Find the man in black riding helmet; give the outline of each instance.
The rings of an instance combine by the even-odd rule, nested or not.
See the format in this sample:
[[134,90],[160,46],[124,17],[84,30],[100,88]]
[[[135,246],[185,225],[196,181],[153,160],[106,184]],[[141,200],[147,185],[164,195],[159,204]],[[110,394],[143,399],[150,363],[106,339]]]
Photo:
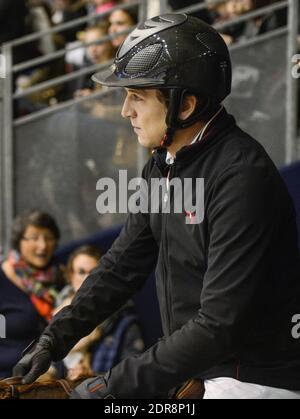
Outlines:
[[[234,119],[221,104],[231,91],[231,63],[226,45],[216,31],[198,19],[181,14],[168,14],[151,19],[141,24],[125,41],[118,52],[113,65],[93,78],[104,85],[125,87],[127,94],[121,114],[130,120],[141,144],[154,149],[153,154],[143,171],[143,178],[149,185],[153,179],[164,179],[167,191],[159,203],[160,211],[131,213],[120,235],[99,266],[85,282],[71,305],[58,314],[29,353],[16,366],[14,374],[24,376],[24,383],[32,382],[47,369],[51,361],[62,359],[76,343],[126,302],[145,282],[155,266],[164,337],[142,355],[124,360],[103,377],[84,381],[73,393],[73,398],[165,398],[170,390],[191,379],[192,383],[205,382],[205,398],[300,398],[300,341],[292,337],[293,317],[299,311],[300,291],[300,264],[294,207],[280,175],[261,145],[237,127]],[[171,200],[178,195],[170,185],[174,178],[183,182],[187,179],[204,181],[205,198],[203,208],[197,199],[196,211],[177,212]],[[169,202],[170,212],[161,209]],[[193,199],[198,191],[192,190]]]

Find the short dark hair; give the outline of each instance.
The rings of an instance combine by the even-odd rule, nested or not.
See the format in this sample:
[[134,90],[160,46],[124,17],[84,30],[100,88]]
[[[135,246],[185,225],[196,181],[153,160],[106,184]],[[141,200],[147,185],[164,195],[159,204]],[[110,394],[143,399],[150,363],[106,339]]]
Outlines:
[[[169,107],[170,101],[170,94],[168,89],[157,89],[158,94],[157,95],[160,102],[166,105],[167,109]],[[197,100],[197,103],[196,107],[195,112],[199,112],[204,105],[205,107],[205,102],[201,96],[197,93],[195,93],[187,91],[185,96],[195,96]],[[209,119],[211,114],[211,113],[207,114],[203,114],[203,120]]]
[[20,251],[20,243],[27,228],[27,227],[32,226],[36,227],[49,229],[52,233],[57,241],[60,239],[60,231],[58,226],[54,218],[50,214],[40,211],[36,209],[32,209],[27,211],[21,215],[16,217],[13,224],[12,229],[12,235],[11,240],[13,249]]
[[169,106],[169,101],[170,103],[169,96],[169,91],[166,89],[157,89],[157,96],[159,101],[167,107]]

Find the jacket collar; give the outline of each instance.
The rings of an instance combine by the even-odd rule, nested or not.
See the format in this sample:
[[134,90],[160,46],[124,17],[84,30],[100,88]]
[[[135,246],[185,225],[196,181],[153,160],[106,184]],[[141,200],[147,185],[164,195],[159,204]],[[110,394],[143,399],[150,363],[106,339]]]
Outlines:
[[[176,166],[183,166],[187,165],[190,161],[195,159],[200,153],[210,145],[215,143],[222,139],[229,130],[237,124],[234,117],[228,114],[225,108],[223,109],[213,122],[206,132],[201,141],[191,144],[185,146],[180,149],[176,154]],[[170,166],[167,165],[166,160],[167,150],[164,148],[158,148],[153,151],[153,158],[156,164],[163,175],[167,174],[166,173],[166,169]]]

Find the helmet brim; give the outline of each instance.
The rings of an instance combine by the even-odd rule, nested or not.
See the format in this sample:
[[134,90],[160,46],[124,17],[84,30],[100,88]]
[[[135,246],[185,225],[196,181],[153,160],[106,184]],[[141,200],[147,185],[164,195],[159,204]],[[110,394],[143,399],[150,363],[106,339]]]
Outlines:
[[163,79],[155,78],[142,78],[118,77],[111,68],[111,66],[93,75],[92,78],[93,81],[100,84],[104,86],[113,87],[125,87],[129,88],[134,87],[141,87],[139,88],[146,87],[144,88],[150,87],[156,87],[158,88],[164,85],[165,81]]

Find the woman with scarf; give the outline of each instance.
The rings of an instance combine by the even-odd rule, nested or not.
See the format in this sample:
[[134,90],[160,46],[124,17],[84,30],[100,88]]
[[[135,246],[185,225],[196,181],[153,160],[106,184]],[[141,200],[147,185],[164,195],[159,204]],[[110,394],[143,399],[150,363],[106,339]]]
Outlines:
[[0,340],[0,378],[5,378],[11,376],[12,368],[21,355],[23,350],[38,336],[51,319],[57,293],[63,284],[59,268],[53,266],[53,255],[60,237],[59,229],[54,219],[49,215],[36,210],[31,210],[15,220],[12,230],[12,249],[9,253],[7,258],[0,266],[0,314],[5,317],[6,329],[6,337]]

